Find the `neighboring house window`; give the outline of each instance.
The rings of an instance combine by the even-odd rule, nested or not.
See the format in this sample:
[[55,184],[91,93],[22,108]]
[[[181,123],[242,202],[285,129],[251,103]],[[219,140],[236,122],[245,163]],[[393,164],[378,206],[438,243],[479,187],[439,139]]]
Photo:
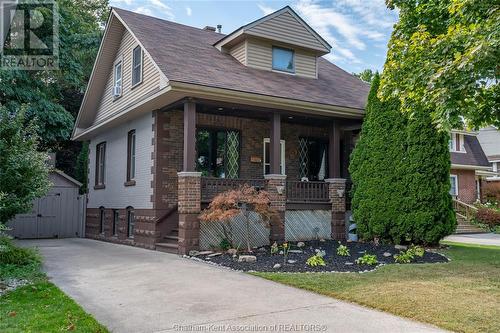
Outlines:
[[117,210],[113,210],[113,217],[112,232],[113,236],[116,236],[117,234],[117,226],[119,222],[119,211]]
[[132,207],[128,207],[127,210],[127,234],[130,238],[134,236],[135,218],[134,211]]
[[310,181],[320,181],[326,179],[328,176],[328,167],[327,163],[328,159],[328,142],[318,139],[301,137],[299,140],[299,179],[306,179]]
[[117,97],[121,96],[122,92],[122,62],[120,61],[114,65],[114,77],[113,94],[116,98]]
[[137,47],[133,49],[132,64],[132,86],[134,86],[142,82],[142,74],[143,54],[142,50],[140,46],[137,46]]
[[127,181],[131,181],[135,179],[136,151],[136,134],[135,130],[132,130],[128,132],[127,155]]
[[451,137],[449,143],[449,150],[452,152],[465,152],[464,135],[459,133],[451,133]]
[[196,166],[196,170],[202,173],[203,176],[207,176],[221,178],[238,178],[240,169],[240,133],[234,130],[208,129],[201,129],[197,131],[196,140],[196,149],[197,153]]
[[272,47],[272,68],[275,70],[284,71],[294,73],[295,71],[294,50],[277,47]]
[[98,186],[104,186],[105,182],[105,157],[106,143],[104,142],[99,144],[96,147],[96,168],[95,185]]
[[[264,174],[269,174],[270,172],[270,138],[264,138],[263,151],[264,160],[263,163],[264,170]],[[285,140],[280,140],[280,173],[285,176]]]
[[451,195],[456,197],[457,195],[458,197],[458,179],[457,175],[450,175],[450,181],[451,185],[450,192]]
[[100,229],[100,233],[102,234],[104,233],[105,221],[105,209],[104,207],[100,207],[99,210],[99,217]]

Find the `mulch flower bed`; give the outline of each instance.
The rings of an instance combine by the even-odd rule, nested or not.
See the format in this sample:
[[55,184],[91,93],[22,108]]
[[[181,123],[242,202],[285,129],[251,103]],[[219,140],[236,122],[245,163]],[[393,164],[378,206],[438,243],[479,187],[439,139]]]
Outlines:
[[[206,251],[191,257],[240,271],[275,272],[361,272],[370,271],[381,265],[388,264],[395,264],[394,254],[399,254],[401,250],[392,245],[375,245],[372,243],[352,242],[348,243],[341,243],[349,248],[350,256],[344,256],[337,255],[338,241],[326,240],[324,241],[311,241],[303,242],[304,246],[299,248],[295,243],[290,243],[292,251],[288,255],[286,264],[284,261],[284,256],[280,254],[271,255],[270,246],[266,246],[256,249],[253,253],[249,253],[257,258],[256,262],[238,262],[239,255],[246,255],[246,253],[239,253],[234,256],[231,254]],[[411,264],[430,263],[439,263],[448,262],[447,257],[435,252],[425,251],[423,257],[415,257]],[[316,254],[316,250],[322,250],[326,252],[324,259],[326,266],[319,266],[313,267],[306,265],[307,259]],[[356,259],[363,256],[364,253],[376,255],[378,261],[378,265],[364,265],[356,263]],[[303,252],[296,253],[297,249]]]

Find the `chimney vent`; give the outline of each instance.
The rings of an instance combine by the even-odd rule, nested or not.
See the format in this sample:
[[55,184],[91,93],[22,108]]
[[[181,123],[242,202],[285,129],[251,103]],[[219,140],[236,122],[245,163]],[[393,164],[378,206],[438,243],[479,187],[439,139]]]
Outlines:
[[219,23],[217,26],[217,32],[220,33],[221,33],[222,27],[221,23],[220,25]]
[[215,32],[216,30],[216,28],[211,26],[206,26],[202,29],[204,30],[211,31]]

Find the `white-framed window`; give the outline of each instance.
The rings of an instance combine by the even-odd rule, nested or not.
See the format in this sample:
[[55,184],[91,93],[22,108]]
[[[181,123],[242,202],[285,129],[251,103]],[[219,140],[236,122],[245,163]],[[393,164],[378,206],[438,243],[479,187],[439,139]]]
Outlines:
[[[270,172],[270,138],[264,138],[263,147],[263,154],[264,158],[263,161],[263,170],[264,174],[269,174]],[[280,140],[280,172],[283,176],[285,173],[285,140]]]
[[455,175],[451,174],[450,177],[451,188],[450,189],[450,194],[453,196],[458,196],[458,179],[457,175]]
[[133,49],[132,54],[132,87],[136,86],[142,82],[143,68],[142,70],[143,64],[143,54],[141,46],[137,46]]
[[459,133],[451,133],[451,135],[449,143],[449,148],[450,152],[459,152],[466,153],[464,139],[464,135]]
[[103,142],[96,146],[96,166],[95,185],[98,186],[104,186],[105,182],[105,156],[106,144],[107,143]]
[[135,179],[136,151],[136,130],[132,130],[128,132],[127,141],[127,181],[131,181]]
[[295,63],[294,50],[285,48],[278,47],[272,46],[272,69],[275,70],[287,72],[291,73],[295,73]]
[[122,61],[120,60],[114,64],[114,69],[113,73],[114,73],[113,95],[114,97],[118,97],[122,95],[122,86],[123,88],[122,80],[123,74],[122,65]]

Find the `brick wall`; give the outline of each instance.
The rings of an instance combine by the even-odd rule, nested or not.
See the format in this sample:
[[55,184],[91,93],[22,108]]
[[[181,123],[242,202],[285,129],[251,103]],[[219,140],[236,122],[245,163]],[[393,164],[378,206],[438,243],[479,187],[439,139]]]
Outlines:
[[452,169],[450,172],[451,175],[457,175],[458,181],[458,198],[459,200],[467,203],[471,203],[475,202],[477,198],[476,187],[476,179],[474,170],[470,170]]
[[135,220],[134,233],[134,237],[128,237],[127,213],[127,209],[117,209],[119,213],[119,217],[116,229],[118,234],[113,235],[112,228],[114,214],[114,210],[109,208],[104,209],[105,214],[104,219],[104,233],[101,233],[100,226],[100,208],[88,208],[86,214],[86,237],[89,238],[108,241],[110,242],[137,246],[146,248],[153,249],[158,235],[155,222],[157,213],[153,210],[149,209],[134,209]]

